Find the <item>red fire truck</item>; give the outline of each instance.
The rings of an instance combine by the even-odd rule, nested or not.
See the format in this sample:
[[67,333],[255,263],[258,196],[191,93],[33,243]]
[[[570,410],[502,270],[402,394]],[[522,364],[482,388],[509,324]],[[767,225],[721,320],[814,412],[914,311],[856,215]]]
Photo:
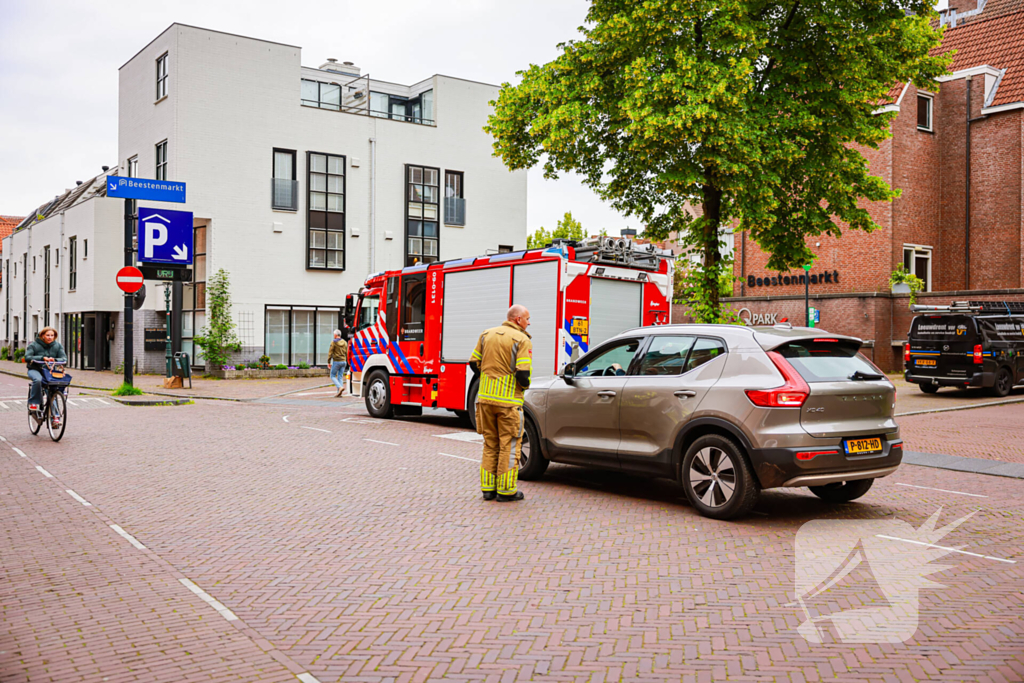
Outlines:
[[524,304],[531,313],[530,333],[533,339],[533,376],[557,374],[571,359],[621,331],[640,326],[670,323],[673,274],[672,255],[650,245],[638,246],[624,238],[601,238],[580,243],[557,242],[545,248],[425,264],[370,275],[358,294],[350,294],[346,301],[346,331],[350,339],[350,363],[369,413],[376,417],[421,414],[423,407],[445,408],[474,420],[476,385],[467,363],[482,331],[502,323],[511,304]]

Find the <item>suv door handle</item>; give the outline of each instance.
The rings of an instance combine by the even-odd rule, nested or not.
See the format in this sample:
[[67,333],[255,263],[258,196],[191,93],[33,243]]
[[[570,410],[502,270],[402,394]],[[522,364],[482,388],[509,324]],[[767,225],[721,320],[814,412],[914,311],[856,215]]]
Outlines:
[[688,398],[696,396],[696,392],[687,390],[675,391],[674,394],[675,396],[682,399]]
[[616,396],[616,391],[604,390],[606,391],[599,391],[598,396],[606,398],[610,398]]

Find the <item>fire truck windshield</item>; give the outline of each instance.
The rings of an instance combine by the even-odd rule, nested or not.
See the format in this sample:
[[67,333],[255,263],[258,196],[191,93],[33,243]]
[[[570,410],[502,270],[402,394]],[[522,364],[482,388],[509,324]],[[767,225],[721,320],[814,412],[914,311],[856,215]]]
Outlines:
[[356,330],[361,330],[372,325],[377,321],[380,297],[377,295],[369,295],[361,297]]

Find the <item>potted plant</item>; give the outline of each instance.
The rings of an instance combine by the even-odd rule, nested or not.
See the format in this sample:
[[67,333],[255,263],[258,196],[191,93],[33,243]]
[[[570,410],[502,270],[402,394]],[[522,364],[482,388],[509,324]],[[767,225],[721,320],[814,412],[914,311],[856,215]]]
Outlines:
[[907,270],[902,265],[892,272],[889,281],[892,293],[899,295],[909,294],[909,305],[912,306],[916,303],[916,297],[917,293],[923,290],[925,284],[923,280]]
[[270,359],[268,355],[265,354],[260,356],[258,360],[259,366],[263,369],[270,369]]

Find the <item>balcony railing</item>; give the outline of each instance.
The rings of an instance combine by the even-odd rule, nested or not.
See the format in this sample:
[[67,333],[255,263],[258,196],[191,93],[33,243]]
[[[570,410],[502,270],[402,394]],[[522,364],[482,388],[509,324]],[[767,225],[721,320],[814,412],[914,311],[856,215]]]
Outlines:
[[446,197],[444,200],[444,224],[450,225],[465,226],[466,202],[465,198],[456,197]]
[[298,180],[278,179],[274,178],[272,181],[272,208],[284,210],[297,210],[298,206]]

